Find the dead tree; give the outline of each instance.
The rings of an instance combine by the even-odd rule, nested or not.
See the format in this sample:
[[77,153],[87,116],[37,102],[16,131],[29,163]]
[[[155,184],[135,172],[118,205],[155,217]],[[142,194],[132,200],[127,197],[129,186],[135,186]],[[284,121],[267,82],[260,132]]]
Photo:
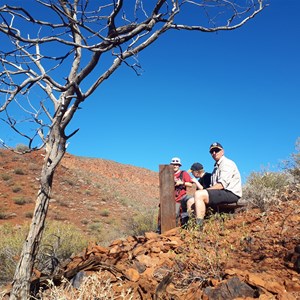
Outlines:
[[[259,13],[267,6],[266,0],[171,0],[141,1],[108,0],[104,5],[103,1],[73,0],[31,0],[18,2],[19,6],[7,5],[0,6],[0,35],[1,39],[0,54],[0,115],[3,126],[9,126],[14,133],[19,134],[28,146],[28,151],[45,148],[45,157],[40,176],[40,188],[37,196],[35,209],[28,235],[24,243],[13,281],[13,288],[9,299],[27,299],[30,291],[30,280],[35,259],[42,235],[49,204],[54,173],[66,151],[68,141],[77,131],[67,133],[68,126],[77,111],[89,96],[92,101],[102,101],[91,97],[95,90],[117,70],[124,63],[136,73],[140,73],[140,65],[137,59],[138,54],[153,43],[163,34],[170,30],[186,30],[200,32],[214,32],[224,30],[232,30],[240,27]],[[1,138],[0,143],[5,147],[9,147],[8,142]],[[18,108],[22,112],[19,116],[15,113]],[[103,70],[99,66],[109,66]],[[20,119],[26,114],[26,118]]]

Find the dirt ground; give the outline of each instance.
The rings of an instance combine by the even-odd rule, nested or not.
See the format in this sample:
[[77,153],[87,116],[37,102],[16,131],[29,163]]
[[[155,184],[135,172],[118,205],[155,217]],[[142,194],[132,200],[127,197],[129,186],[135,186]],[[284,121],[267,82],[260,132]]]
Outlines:
[[[107,276],[112,282],[116,293],[121,293],[120,288],[132,291],[132,299],[296,299],[300,299],[300,216],[299,195],[286,195],[288,200],[270,208],[266,213],[255,209],[250,209],[231,215],[213,215],[206,220],[203,231],[196,230],[192,225],[188,231],[177,228],[161,235],[151,232],[141,236],[122,236],[105,246],[100,243],[91,245],[62,266],[58,274],[74,280],[81,274],[85,276],[101,272],[101,276]],[[105,223],[107,216],[102,216],[100,212],[104,207],[109,210],[109,217],[125,220],[132,211],[128,201],[139,203],[152,207],[158,205],[158,174],[148,170],[99,159],[80,158],[67,154],[56,175],[53,193],[53,199],[50,206],[49,218],[73,223],[84,231],[86,226],[81,220],[99,218]],[[43,158],[42,153],[29,154],[26,158],[1,150],[0,157],[1,179],[0,226],[5,223],[19,224],[28,221],[34,206],[33,200],[38,188],[39,167]],[[22,197],[29,200],[24,204],[17,204],[16,197]],[[43,282],[43,274],[38,274]]]

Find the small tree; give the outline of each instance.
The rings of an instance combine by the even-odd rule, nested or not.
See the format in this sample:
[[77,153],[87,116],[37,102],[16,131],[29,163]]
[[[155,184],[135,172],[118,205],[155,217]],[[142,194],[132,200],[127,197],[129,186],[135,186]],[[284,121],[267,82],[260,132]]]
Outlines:
[[[29,294],[30,280],[34,261],[44,228],[51,191],[54,172],[66,152],[67,142],[78,130],[67,134],[67,128],[78,109],[92,93],[124,63],[134,71],[139,74],[140,66],[136,55],[152,44],[163,34],[170,30],[191,30],[201,32],[213,32],[239,28],[264,9],[266,0],[180,0],[133,1],[115,0],[100,1],[76,0],[25,0],[19,6],[3,5],[0,9],[1,22],[0,27],[1,44],[0,57],[0,87],[1,99],[0,106],[1,120],[15,132],[27,140],[28,149],[24,148],[23,152],[45,148],[46,152],[40,178],[40,187],[36,201],[36,205],[28,235],[25,241],[14,278],[11,299],[27,299]],[[9,147],[6,141],[0,140],[2,146]],[[15,114],[17,108],[21,115]]]

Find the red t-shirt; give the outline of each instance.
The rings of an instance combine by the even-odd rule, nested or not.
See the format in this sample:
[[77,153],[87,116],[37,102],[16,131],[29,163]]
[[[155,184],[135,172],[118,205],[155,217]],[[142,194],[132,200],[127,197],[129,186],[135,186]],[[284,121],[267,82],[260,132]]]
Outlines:
[[[174,173],[174,181],[182,180],[184,182],[192,182],[192,179],[189,174],[185,171],[180,171],[176,173]],[[175,186],[175,201],[177,202],[181,201],[181,200],[186,193],[186,187],[183,185],[179,185],[181,186]],[[181,174],[182,172],[182,176]]]

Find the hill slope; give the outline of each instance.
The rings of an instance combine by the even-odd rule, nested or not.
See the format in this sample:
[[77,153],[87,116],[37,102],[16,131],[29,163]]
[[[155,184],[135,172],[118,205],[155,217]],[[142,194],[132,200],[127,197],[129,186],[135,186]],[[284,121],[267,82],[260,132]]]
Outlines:
[[[103,232],[110,230],[110,238],[116,238],[128,233],[128,224],[132,216],[137,213],[157,209],[159,189],[158,173],[145,169],[101,159],[78,157],[66,153],[55,174],[51,200],[47,219],[74,224],[83,231],[89,231],[97,223]],[[37,192],[39,187],[38,180],[43,160],[43,152],[36,152],[23,155],[19,155],[6,150],[0,149],[0,168],[1,172],[0,181],[1,188],[0,193],[1,200],[0,205],[0,225],[4,223],[20,224],[30,221],[34,208]]]
[[[214,215],[206,221],[202,232],[192,227],[188,230],[175,229],[161,235],[151,232],[141,236],[126,236],[127,223],[133,213],[157,208],[158,200],[158,174],[148,170],[99,159],[90,159],[77,157],[67,154],[58,169],[54,180],[53,197],[50,204],[49,218],[76,225],[83,231],[88,230],[89,223],[101,222],[108,232],[115,225],[117,238],[106,247],[101,240],[96,244],[91,245],[81,253],[60,264],[55,275],[56,284],[60,284],[62,275],[78,286],[83,285],[82,279],[90,275],[95,277],[86,282],[87,299],[93,296],[98,299],[100,294],[96,291],[100,284],[107,283],[110,291],[116,299],[127,292],[125,299],[225,299],[261,299],[300,300],[300,218],[299,197],[286,195],[287,200],[263,213],[253,208],[235,215]],[[42,153],[33,153],[22,157],[0,149],[1,186],[0,225],[8,222],[19,224],[29,219],[29,215],[34,206],[33,200],[37,192],[40,167],[43,158]],[[69,294],[68,300],[78,299],[78,293],[84,292],[83,288],[73,291],[47,290],[45,299],[58,299],[57,293],[73,293],[74,297]],[[39,284],[47,283],[47,274],[36,273]],[[26,199],[25,204],[19,199]],[[114,218],[115,223],[108,222]]]

